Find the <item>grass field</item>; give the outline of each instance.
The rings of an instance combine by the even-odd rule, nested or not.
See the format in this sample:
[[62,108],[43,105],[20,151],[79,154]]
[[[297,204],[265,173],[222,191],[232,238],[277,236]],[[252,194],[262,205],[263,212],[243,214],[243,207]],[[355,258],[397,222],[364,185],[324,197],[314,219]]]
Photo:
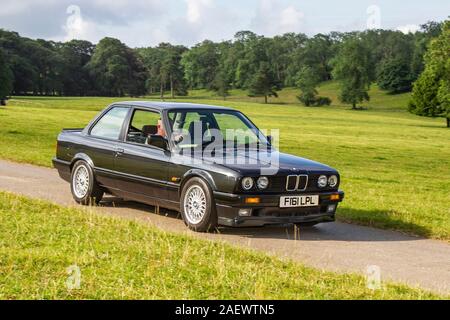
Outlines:
[[[363,103],[364,108],[381,111],[405,111],[410,95],[410,93],[407,93],[395,95],[389,95],[375,86],[373,86],[370,92],[371,100]],[[277,98],[273,97],[269,98],[269,103],[278,104],[299,104],[297,97],[299,94],[299,90],[294,88],[286,88],[279,92],[279,97]],[[332,100],[332,106],[349,108],[341,104],[338,99],[339,87],[337,82],[329,82],[321,85],[318,90],[320,95],[328,97]],[[264,97],[248,97],[247,92],[243,90],[234,89],[230,91],[230,96],[226,98],[226,101],[237,102],[243,102],[264,103]],[[212,92],[205,90],[196,90],[190,92],[189,97],[193,99],[203,99],[208,100],[214,97],[215,99],[224,100],[220,97],[214,96]],[[155,98],[159,98],[159,96],[152,96]]]
[[[227,244],[195,239],[191,237],[168,233],[154,227],[123,219],[107,217],[87,210],[66,208],[43,202],[0,192],[0,287],[0,299],[423,299],[444,298],[419,290],[384,282],[381,289],[374,291],[367,289],[364,277],[355,275],[339,275],[308,268],[290,261],[284,261],[259,253],[235,248]],[[75,273],[68,273],[68,270],[79,270],[80,280],[78,289],[69,290],[66,283],[75,284]]]
[[[348,106],[341,106],[337,100],[337,88],[335,83],[329,83],[320,88],[320,94],[330,96],[335,103],[330,107],[308,108],[295,104],[296,91],[292,89],[283,90],[278,99],[270,99],[274,104],[265,105],[257,102],[259,98],[248,98],[243,91],[234,90],[227,101],[214,100],[210,93],[205,91],[194,91],[190,97],[176,101],[190,101],[230,106],[243,111],[261,128],[279,128],[281,133],[280,150],[326,163],[338,169],[342,176],[342,188],[346,193],[346,198],[337,212],[338,219],[355,223],[399,230],[421,236],[450,240],[450,130],[445,127],[444,120],[419,117],[405,111],[409,95],[387,95],[374,87],[370,93],[372,98],[364,111],[351,111]],[[17,97],[10,101],[8,107],[0,110],[0,158],[46,166],[50,166],[57,134],[64,127],[83,127],[100,110],[110,103],[121,99],[95,98],[71,98]]]

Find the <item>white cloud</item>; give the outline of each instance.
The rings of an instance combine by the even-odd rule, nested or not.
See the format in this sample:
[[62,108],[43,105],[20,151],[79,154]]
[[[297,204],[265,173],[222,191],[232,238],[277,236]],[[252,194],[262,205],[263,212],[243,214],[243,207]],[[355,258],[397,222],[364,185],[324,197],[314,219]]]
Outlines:
[[288,7],[284,9],[283,9],[280,15],[280,29],[283,33],[300,30],[303,21],[304,15],[305,14],[293,6],[292,5]]
[[258,9],[250,24],[251,30],[259,34],[263,34],[269,36],[291,32],[301,32],[304,24],[304,13],[295,6],[293,4],[286,7],[280,7],[278,2],[274,0],[260,0],[259,3]]
[[[21,0],[19,1],[6,1],[6,4],[3,0],[1,4],[0,3],[1,8],[0,12],[0,16],[9,16],[18,14],[22,13],[28,9],[33,5],[34,5],[36,1],[30,0]],[[47,0],[45,4],[46,5],[51,5],[55,4],[58,0]]]
[[[240,30],[251,30],[255,33],[270,36],[291,32],[302,32],[311,35],[320,32],[326,33],[332,30],[344,31],[361,30],[366,28],[366,21],[370,28],[378,26],[380,21],[379,11],[374,6],[369,7],[366,16],[358,4],[344,6],[335,1],[328,1],[329,5],[324,6],[322,2],[311,4],[298,0],[140,0],[0,0],[0,28],[18,32],[25,37],[49,39],[60,41],[76,38],[97,42],[104,37],[116,37],[131,47],[155,45],[161,42],[169,42],[187,45],[193,45],[205,39],[216,41],[232,39],[234,34]],[[429,20],[441,20],[446,18],[442,6],[429,4],[435,14],[422,12],[422,16],[413,14],[413,6],[405,12],[395,11],[399,15],[385,20],[382,27],[399,30],[406,33],[417,31],[419,23]],[[78,5],[81,11],[79,16],[65,12],[71,4]]]
[[90,10],[95,11],[96,14],[102,13],[106,16],[115,17],[120,17],[127,22],[130,22],[135,20],[144,18],[153,20],[159,15],[166,13],[168,11],[169,5],[165,0],[132,0],[134,1],[126,0],[84,0],[84,4],[85,10]]
[[81,39],[90,41],[96,43],[105,37],[112,37],[120,39],[132,47],[140,47],[154,45],[164,41],[169,41],[168,36],[168,32],[164,30],[168,24],[164,22],[168,8],[161,0],[140,0],[134,1],[132,6],[128,0],[111,1],[103,0],[84,0],[78,2],[80,5],[69,5],[63,9],[64,16],[60,27],[60,31],[57,35],[49,37],[53,40],[58,41],[66,41],[74,39]]
[[406,34],[410,33],[414,33],[420,30],[420,26],[419,25],[411,24],[407,24],[409,25],[400,26],[396,29],[399,31]]
[[206,10],[211,9],[212,5],[212,1],[210,0],[185,0],[187,4],[187,12],[186,17],[188,22],[192,23],[196,23],[200,21]]
[[17,14],[22,12],[27,7],[27,3],[26,2],[16,1],[12,2],[11,0],[11,2],[3,3],[1,4],[2,8],[2,10],[0,12],[0,16],[5,16]]
[[206,39],[218,41],[231,39],[236,31],[242,29],[240,20],[238,16],[239,8],[230,7],[229,5],[210,0],[185,0],[186,6],[186,10],[183,15],[175,18],[168,21],[166,30],[169,36],[166,41],[187,45],[193,45]]

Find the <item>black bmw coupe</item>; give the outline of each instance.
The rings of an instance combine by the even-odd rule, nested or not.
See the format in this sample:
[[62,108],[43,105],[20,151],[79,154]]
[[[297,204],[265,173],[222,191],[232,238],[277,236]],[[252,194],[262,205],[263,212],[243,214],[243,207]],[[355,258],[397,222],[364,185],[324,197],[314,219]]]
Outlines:
[[331,167],[303,158],[278,152],[272,137],[265,135],[241,112],[228,108],[195,104],[132,101],[114,103],[104,110],[83,129],[64,129],[58,137],[56,156],[53,163],[62,178],[70,182],[73,198],[79,203],[87,205],[100,202],[105,192],[121,198],[179,211],[188,227],[199,232],[211,231],[217,226],[259,226],[290,223],[310,226],[318,223],[334,221],[338,203],[343,200],[344,193],[339,190],[340,178],[339,173]]

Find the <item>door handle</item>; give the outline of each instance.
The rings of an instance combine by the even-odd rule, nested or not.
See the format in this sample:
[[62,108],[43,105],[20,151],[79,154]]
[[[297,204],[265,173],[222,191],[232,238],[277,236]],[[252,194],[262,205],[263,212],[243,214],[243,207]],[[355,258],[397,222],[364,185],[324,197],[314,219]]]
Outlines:
[[116,150],[116,156],[124,154],[124,152],[125,152],[123,148],[116,148],[115,152]]

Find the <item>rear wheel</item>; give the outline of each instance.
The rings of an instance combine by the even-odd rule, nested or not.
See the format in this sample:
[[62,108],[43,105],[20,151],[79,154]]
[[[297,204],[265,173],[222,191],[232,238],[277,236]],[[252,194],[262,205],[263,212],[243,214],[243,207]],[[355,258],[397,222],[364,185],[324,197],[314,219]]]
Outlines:
[[200,178],[195,177],[191,179],[184,185],[180,200],[180,210],[185,224],[192,230],[199,232],[206,232],[214,230],[217,225],[217,217],[216,208],[213,197],[212,191],[207,183]]
[[101,200],[103,196],[104,192],[102,188],[96,183],[93,170],[85,161],[81,160],[77,161],[73,167],[71,175],[71,190],[73,197],[76,202],[81,204],[86,205],[98,204]]

